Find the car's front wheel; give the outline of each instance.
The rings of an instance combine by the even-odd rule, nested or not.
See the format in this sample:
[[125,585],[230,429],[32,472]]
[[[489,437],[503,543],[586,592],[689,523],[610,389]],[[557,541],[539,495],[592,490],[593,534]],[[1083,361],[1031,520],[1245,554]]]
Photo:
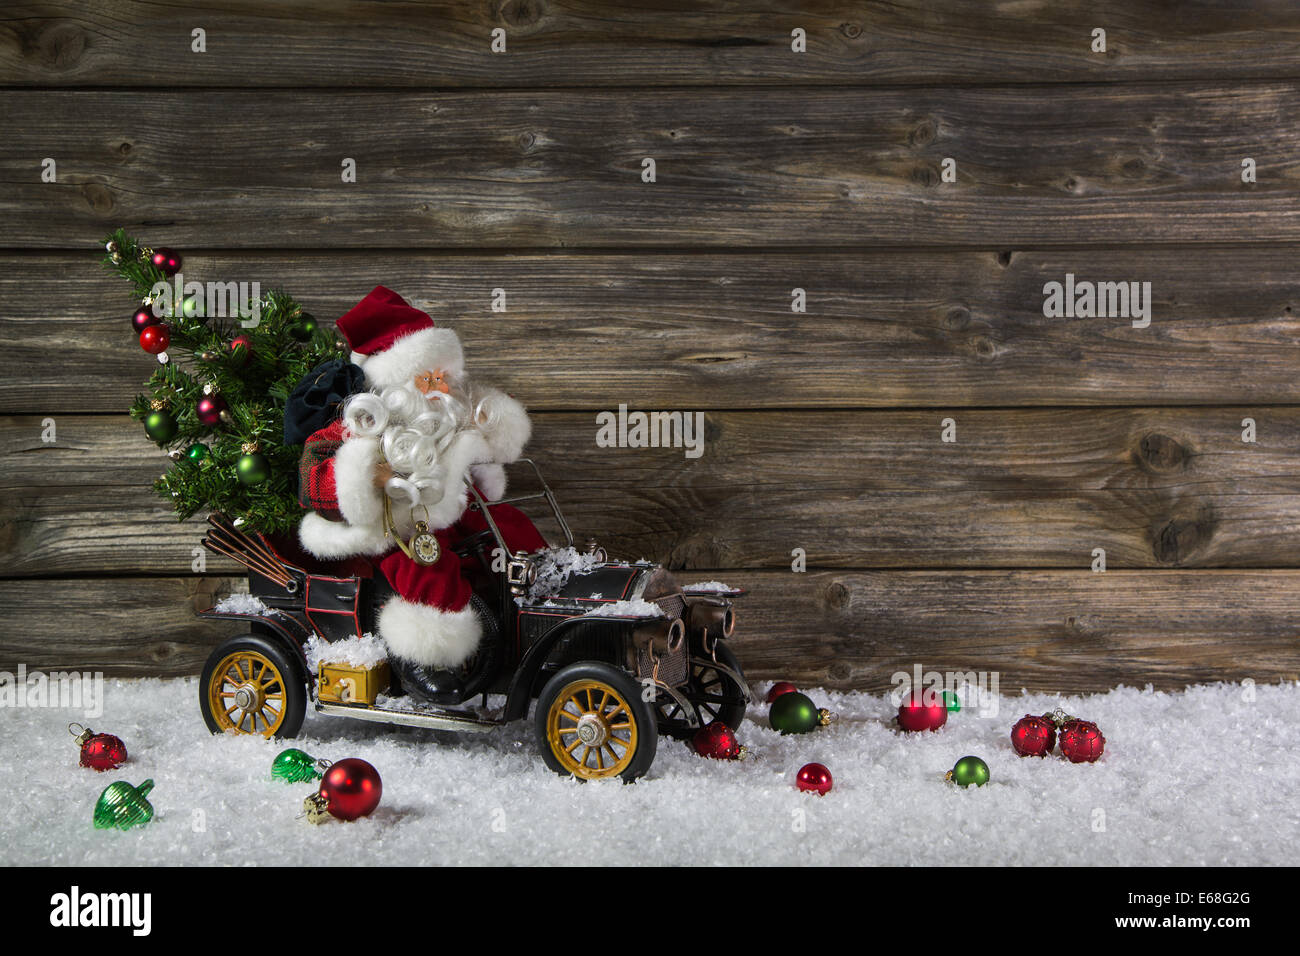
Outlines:
[[642,776],[652,764],[657,746],[657,728],[653,706],[642,698],[641,687],[632,676],[610,664],[595,662],[571,664],[557,672],[547,683],[538,698],[535,721],[537,736],[545,764],[556,772],[585,780],[619,777],[628,783]]

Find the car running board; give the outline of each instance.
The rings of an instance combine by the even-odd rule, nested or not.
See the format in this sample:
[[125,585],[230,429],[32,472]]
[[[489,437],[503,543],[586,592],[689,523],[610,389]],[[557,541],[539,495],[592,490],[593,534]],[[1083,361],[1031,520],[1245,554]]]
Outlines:
[[501,725],[503,721],[476,717],[466,712],[442,711],[413,711],[317,702],[314,707],[319,713],[381,723],[465,732],[485,732]]

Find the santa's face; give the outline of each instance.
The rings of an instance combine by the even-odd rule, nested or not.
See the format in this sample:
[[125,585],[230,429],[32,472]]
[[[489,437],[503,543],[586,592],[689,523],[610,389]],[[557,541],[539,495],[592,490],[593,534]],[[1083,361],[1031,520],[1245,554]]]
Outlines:
[[414,377],[413,382],[414,388],[430,399],[435,399],[441,394],[448,394],[451,389],[449,377],[443,369],[429,369],[419,372]]

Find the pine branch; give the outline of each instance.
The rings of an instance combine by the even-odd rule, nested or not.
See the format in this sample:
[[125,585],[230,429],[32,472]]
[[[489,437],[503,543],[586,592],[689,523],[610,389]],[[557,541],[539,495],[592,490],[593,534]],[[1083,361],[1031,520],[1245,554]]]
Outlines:
[[[154,483],[156,491],[171,502],[181,521],[203,511],[221,511],[253,530],[276,533],[293,529],[303,514],[297,499],[297,467],[301,448],[283,444],[284,403],[300,380],[322,362],[340,357],[341,351],[332,332],[312,327],[307,315],[294,297],[275,289],[234,316],[205,316],[205,303],[192,299],[172,302],[171,290],[154,295],[169,277],[151,261],[151,250],[120,229],[105,238],[104,266],[131,285],[134,296],[168,328],[167,362],[156,367],[146,383],[147,393],[138,395],[130,407],[130,417],[142,422],[159,409],[175,423],[174,435],[158,445],[172,450],[171,468]],[[270,462],[270,477],[258,484],[241,484],[235,466],[253,447]],[[196,408],[209,391],[227,404],[227,413],[217,426],[200,422]]]

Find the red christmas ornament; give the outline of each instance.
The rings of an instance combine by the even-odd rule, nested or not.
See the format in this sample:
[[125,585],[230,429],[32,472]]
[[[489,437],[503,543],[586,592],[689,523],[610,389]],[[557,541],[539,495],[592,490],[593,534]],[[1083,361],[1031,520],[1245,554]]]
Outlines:
[[1064,721],[1060,728],[1059,740],[1062,754],[1073,763],[1093,762],[1100,758],[1104,750],[1105,739],[1097,725],[1093,722],[1075,719]]
[[318,795],[326,800],[328,812],[337,819],[350,821],[369,814],[378,806],[382,793],[382,785],[379,774],[371,764],[358,758],[348,758],[332,764],[323,777]]
[[833,778],[827,767],[818,763],[808,763],[797,772],[796,785],[801,792],[813,792],[821,796],[832,790]]
[[181,257],[170,249],[160,247],[153,252],[151,259],[152,264],[163,272],[168,277],[174,276],[181,268]]
[[1014,750],[1019,756],[1045,756],[1051,752],[1056,742],[1056,727],[1050,716],[1042,716],[1024,715],[1011,729],[1011,739]]
[[937,694],[930,695],[934,698],[929,704],[925,702],[925,692],[913,692],[909,697],[904,699],[899,708],[897,719],[899,727],[906,731],[936,731],[946,723],[948,712],[947,707],[941,696]]
[[74,723],[69,725],[69,731],[80,746],[80,765],[98,771],[115,770],[127,760],[127,750],[120,738],[110,734],[96,734],[93,730]]
[[769,691],[766,698],[766,702],[770,704],[779,697],[787,693],[797,692],[798,688],[792,683],[787,681],[782,681],[776,683]]
[[693,740],[695,752],[701,756],[716,759],[734,760],[744,756],[745,750],[740,744],[731,728],[719,720],[715,720],[695,733]]
[[141,333],[145,328],[155,325],[161,324],[161,319],[155,315],[151,307],[147,306],[142,306],[132,315],[132,325],[137,334]]
[[210,426],[216,426],[222,421],[221,414],[228,410],[228,404],[219,394],[204,395],[196,404],[196,416],[201,423]]
[[232,355],[243,365],[247,365],[252,356],[252,344],[250,338],[242,335],[233,339],[229,344]]
[[139,343],[142,349],[147,353],[156,355],[166,351],[170,341],[169,332],[167,326],[162,324],[154,324],[146,327],[140,332]]

